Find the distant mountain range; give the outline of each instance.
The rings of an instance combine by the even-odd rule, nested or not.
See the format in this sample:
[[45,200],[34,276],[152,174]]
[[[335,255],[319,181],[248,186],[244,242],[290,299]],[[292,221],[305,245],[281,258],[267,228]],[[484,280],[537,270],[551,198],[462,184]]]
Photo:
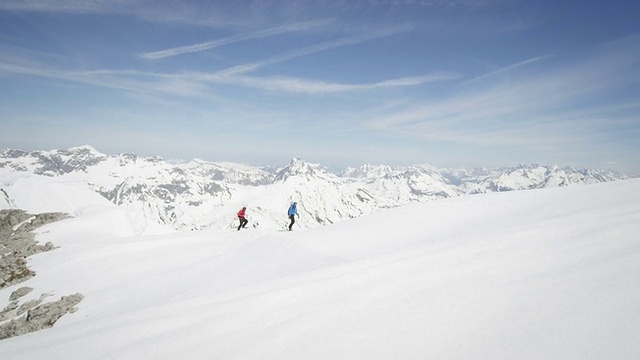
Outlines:
[[[630,177],[613,171],[551,166],[531,165],[497,169],[441,169],[426,165],[399,167],[366,164],[357,168],[348,168],[338,173],[330,171],[327,167],[294,158],[286,165],[275,170],[243,164],[197,160],[186,162],[171,162],[158,157],[142,157],[132,154],[106,155],[89,146],[79,146],[67,150],[27,151],[10,149],[0,150],[0,175],[9,172],[25,172],[45,176],[53,176],[81,182],[114,203],[144,214],[147,218],[180,230],[193,230],[213,227],[232,230],[237,225],[236,212],[246,205],[251,228],[283,229],[288,222],[286,211],[291,201],[297,201],[300,217],[297,226],[314,227],[368,214],[384,209],[419,202],[480,193],[545,188],[622,180]],[[12,194],[4,194],[8,203]]]

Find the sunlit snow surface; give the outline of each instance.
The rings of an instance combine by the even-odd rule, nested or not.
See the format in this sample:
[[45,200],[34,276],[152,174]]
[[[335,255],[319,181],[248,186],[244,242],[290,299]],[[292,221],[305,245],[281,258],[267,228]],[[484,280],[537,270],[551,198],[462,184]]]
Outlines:
[[0,307],[6,306],[10,293],[22,285],[35,288],[23,301],[50,292],[56,297],[79,292],[85,296],[75,313],[63,316],[51,329],[0,341],[0,359],[636,359],[640,357],[640,179],[548,189],[474,195],[403,206],[324,227],[290,232],[271,230],[219,230],[179,233],[151,226],[143,218],[100,199],[81,184],[27,175],[1,178],[0,184],[13,197],[14,205],[32,212],[67,211],[75,217],[39,228],[37,241],[51,241],[60,248],[30,257],[29,266],[38,274],[28,281],[0,291]]

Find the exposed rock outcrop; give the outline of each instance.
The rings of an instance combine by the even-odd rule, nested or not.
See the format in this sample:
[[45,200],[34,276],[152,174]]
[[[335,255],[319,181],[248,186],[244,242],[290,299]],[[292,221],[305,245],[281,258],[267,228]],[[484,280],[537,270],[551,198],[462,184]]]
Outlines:
[[[17,319],[14,319],[5,324],[0,325],[0,340],[52,327],[59,318],[68,313],[72,313],[76,310],[75,306],[83,299],[83,294],[77,293],[73,295],[61,297],[59,301],[46,303],[41,305],[32,306],[40,301],[35,301],[29,302],[18,308],[17,313],[24,314],[24,309],[28,308],[25,315]],[[16,300],[10,304],[10,307],[17,305]]]
[[[43,252],[52,250],[56,247],[50,241],[44,245],[38,244],[32,231],[40,226],[67,218],[68,215],[61,213],[46,213],[35,215],[29,214],[21,209],[0,210],[0,290],[25,281],[37,274],[27,267],[27,258],[32,255]],[[83,295],[79,293],[68,296],[62,296],[57,302],[43,302],[52,294],[43,294],[38,298],[27,299],[21,303],[21,299],[33,291],[31,287],[21,287],[11,293],[8,299],[9,303],[0,312],[0,340],[52,327],[59,318],[66,314],[76,310],[75,306],[82,300]]]
[[27,268],[27,257],[39,253],[54,249],[54,245],[49,242],[44,245],[38,244],[32,231],[37,228],[45,224],[61,220],[69,216],[62,213],[44,213],[36,215],[29,214],[22,210],[14,209],[0,211],[0,289],[22,282],[34,276],[35,272]]

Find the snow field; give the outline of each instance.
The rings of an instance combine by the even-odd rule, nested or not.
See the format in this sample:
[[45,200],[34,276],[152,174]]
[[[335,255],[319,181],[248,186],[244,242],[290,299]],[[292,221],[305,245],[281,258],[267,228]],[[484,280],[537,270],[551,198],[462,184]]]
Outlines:
[[[112,205],[88,207],[80,194],[61,202],[67,207],[77,203],[76,217],[39,228],[39,242],[52,241],[59,249],[31,257],[29,265],[38,275],[20,286],[33,286],[32,298],[48,292],[57,297],[79,291],[86,296],[75,312],[60,319],[54,328],[0,342],[0,358],[23,359],[108,359],[330,359],[425,359],[530,359],[603,358],[632,359],[640,357],[640,243],[640,179],[600,184],[469,196],[409,205],[323,227],[292,232],[250,229],[245,231],[215,230],[184,233],[148,231],[145,222]],[[24,197],[22,204],[36,207],[40,199]],[[0,291],[0,306],[7,298],[14,287]]]

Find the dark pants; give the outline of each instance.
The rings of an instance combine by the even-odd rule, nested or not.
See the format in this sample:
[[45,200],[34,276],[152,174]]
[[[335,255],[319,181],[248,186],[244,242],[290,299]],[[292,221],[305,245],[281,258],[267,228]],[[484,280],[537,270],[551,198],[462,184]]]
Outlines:
[[293,224],[294,226],[295,220],[295,215],[290,215],[289,217],[291,221],[289,227],[289,231],[293,230],[292,229]]
[[248,220],[245,218],[243,218],[239,217],[240,224],[239,225],[237,230],[238,230],[239,232],[240,228],[245,228],[247,223],[248,223]]

